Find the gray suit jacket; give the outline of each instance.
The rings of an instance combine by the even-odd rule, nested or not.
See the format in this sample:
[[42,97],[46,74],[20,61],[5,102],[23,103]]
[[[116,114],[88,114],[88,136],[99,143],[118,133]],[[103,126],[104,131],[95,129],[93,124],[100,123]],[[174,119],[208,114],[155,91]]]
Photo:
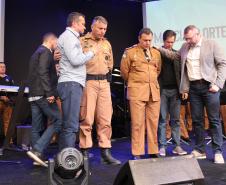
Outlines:
[[[205,80],[213,84],[215,84],[220,88],[222,89],[224,85],[226,77],[226,58],[222,48],[213,40],[210,40],[203,38],[201,45],[200,57],[201,67],[201,74],[204,80]],[[178,52],[169,51],[169,50],[162,48],[163,47],[158,48],[161,53],[162,54],[174,60],[181,60],[181,78],[180,89],[180,93],[189,92],[189,80],[187,72],[186,64],[188,51],[189,51],[189,45],[186,43],[184,43]]]

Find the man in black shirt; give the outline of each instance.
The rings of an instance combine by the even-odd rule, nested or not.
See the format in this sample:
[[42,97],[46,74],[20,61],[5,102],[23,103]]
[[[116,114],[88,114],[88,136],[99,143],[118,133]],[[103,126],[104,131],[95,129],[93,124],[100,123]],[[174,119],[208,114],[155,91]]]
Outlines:
[[[170,124],[172,132],[172,137],[176,145],[173,151],[173,153],[180,155],[184,155],[188,153],[182,149],[180,145],[180,99],[179,95],[180,73],[180,61],[173,61],[163,56],[162,57],[162,68],[159,80],[160,80],[161,96],[160,114],[158,130],[158,136],[160,149],[159,150],[159,156],[166,156],[166,147],[167,143],[166,138],[166,121],[169,113],[170,119]],[[163,39],[164,43],[163,47],[170,50],[174,50],[172,48],[176,38],[176,33],[171,30],[166,30],[163,34]]]
[[[57,77],[55,65],[52,52],[57,46],[57,40],[56,36],[52,33],[46,33],[43,38],[43,44],[40,46],[38,48],[32,56],[29,65],[28,85],[29,87],[29,102],[31,103],[32,119],[32,150],[26,153],[34,160],[43,166],[47,167],[42,157],[43,151],[48,145],[50,142],[52,137],[55,132],[60,132],[62,120],[61,115],[58,108],[56,103],[57,91],[56,89],[57,85]],[[47,128],[41,136],[39,132],[42,132],[43,124],[43,119],[44,115],[50,119],[51,125],[47,127]]]
[[[11,117],[12,111],[12,104],[13,104],[12,100],[11,100],[9,95],[6,93],[1,92],[0,97],[0,113],[1,121],[3,124],[4,135],[5,137],[8,129],[8,128]],[[1,62],[0,63],[0,85],[8,86],[12,86],[14,83],[11,77],[7,75],[6,74],[6,67],[5,63]]]

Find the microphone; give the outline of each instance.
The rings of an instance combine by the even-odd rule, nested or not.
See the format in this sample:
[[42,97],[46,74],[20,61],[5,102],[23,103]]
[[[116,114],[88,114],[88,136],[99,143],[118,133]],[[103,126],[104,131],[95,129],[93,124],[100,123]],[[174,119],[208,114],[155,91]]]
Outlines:
[[144,54],[147,61],[150,62],[150,58],[148,54],[147,53],[147,49],[143,49]]

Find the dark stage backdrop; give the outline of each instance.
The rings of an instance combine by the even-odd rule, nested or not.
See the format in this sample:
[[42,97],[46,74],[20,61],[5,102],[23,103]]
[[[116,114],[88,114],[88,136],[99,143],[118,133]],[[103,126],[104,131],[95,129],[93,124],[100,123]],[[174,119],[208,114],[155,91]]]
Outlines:
[[64,31],[66,24],[66,18],[68,14],[73,11],[78,11],[86,15],[87,24],[86,24],[88,32],[90,29],[90,24],[93,17],[99,15],[106,17],[109,22],[108,32],[107,32],[106,36],[112,44],[115,62],[115,66],[119,66],[122,54],[125,48],[134,44],[137,42],[137,37],[138,31],[143,27],[142,18],[142,3],[131,2],[122,0],[45,0],[6,0],[5,31],[5,60],[7,67],[7,73],[12,76],[17,85],[22,80],[26,80],[29,58],[41,42],[42,35],[47,32],[54,32],[59,36]]

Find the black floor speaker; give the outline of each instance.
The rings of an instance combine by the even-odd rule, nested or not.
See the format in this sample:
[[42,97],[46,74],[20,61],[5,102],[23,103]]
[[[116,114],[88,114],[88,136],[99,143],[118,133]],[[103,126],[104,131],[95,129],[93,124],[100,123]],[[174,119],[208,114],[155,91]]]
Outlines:
[[204,185],[204,177],[199,165],[196,159],[192,158],[189,155],[185,156],[171,157],[151,159],[131,160],[126,163],[120,170],[114,181],[114,185],[166,185],[170,184],[177,185]]

